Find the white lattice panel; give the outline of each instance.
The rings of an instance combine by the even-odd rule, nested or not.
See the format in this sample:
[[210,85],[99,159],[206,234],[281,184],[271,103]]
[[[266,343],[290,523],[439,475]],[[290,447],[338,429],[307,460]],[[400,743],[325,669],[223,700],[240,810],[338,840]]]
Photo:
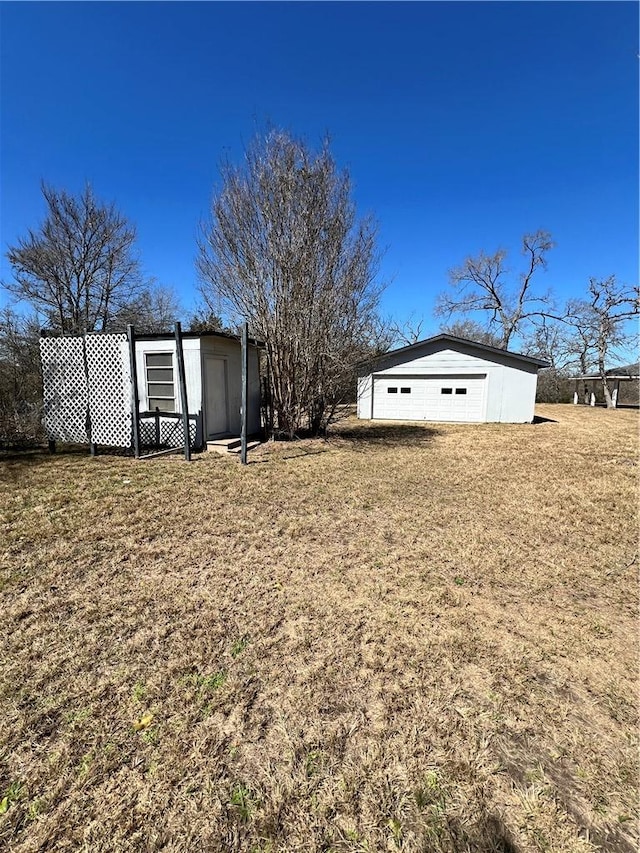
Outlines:
[[[182,447],[184,443],[184,426],[181,418],[169,418],[160,416],[157,421],[153,416],[147,416],[140,419],[140,439],[143,447]],[[194,418],[189,418],[189,426],[190,444],[194,448],[197,438],[197,424]]]
[[132,440],[132,422],[129,361],[128,357],[127,338],[125,334],[96,334],[85,337],[86,354],[89,379],[89,407],[91,419],[91,438],[94,443],[114,447],[130,447]]
[[43,378],[44,414],[44,423],[48,437],[62,441],[83,443],[88,441],[86,426],[88,395],[83,355],[83,337],[45,337],[40,339],[40,349]]

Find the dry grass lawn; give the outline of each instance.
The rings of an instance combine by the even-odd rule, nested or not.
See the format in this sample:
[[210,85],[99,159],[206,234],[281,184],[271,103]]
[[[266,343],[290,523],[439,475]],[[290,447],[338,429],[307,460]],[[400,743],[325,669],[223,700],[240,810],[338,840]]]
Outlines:
[[243,469],[235,459],[204,453],[190,466],[175,456],[144,462],[110,456],[32,454],[0,460],[0,552],[2,664],[0,674],[0,846],[16,853],[39,851],[309,851],[632,851],[638,847],[637,592],[637,412],[540,405],[537,413],[553,420],[535,425],[411,425],[341,422],[328,440],[264,446]]

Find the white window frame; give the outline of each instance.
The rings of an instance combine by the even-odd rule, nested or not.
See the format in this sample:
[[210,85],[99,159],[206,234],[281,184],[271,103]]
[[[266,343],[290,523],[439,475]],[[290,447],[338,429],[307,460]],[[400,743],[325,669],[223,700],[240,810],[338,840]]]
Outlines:
[[[155,407],[151,408],[150,400],[165,400],[174,402],[172,410],[159,408],[160,412],[178,413],[176,390],[176,385],[174,352],[171,350],[150,350],[143,353],[144,365],[145,391],[148,411],[155,411]],[[172,374],[171,384],[173,387],[173,396],[169,397],[149,393],[149,385],[155,382],[162,382],[162,384],[169,384],[167,380],[155,380],[149,376],[149,371],[160,370],[166,370],[171,368]],[[157,356],[160,355],[170,356],[171,364],[163,366],[149,366],[147,362],[148,356]]]

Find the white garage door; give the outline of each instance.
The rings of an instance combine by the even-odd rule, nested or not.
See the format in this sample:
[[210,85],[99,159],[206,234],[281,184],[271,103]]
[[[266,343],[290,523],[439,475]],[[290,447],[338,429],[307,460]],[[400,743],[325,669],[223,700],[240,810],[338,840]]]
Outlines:
[[373,377],[373,418],[383,419],[470,422],[484,421],[484,400],[486,381],[486,374],[467,375],[418,377],[386,376]]

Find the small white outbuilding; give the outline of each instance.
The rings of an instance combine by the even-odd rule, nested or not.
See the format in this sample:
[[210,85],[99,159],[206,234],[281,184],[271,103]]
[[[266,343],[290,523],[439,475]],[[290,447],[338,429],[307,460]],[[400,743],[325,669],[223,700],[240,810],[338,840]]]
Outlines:
[[[127,448],[135,447],[135,428],[137,423],[141,446],[181,447],[184,443],[183,390],[186,396],[186,412],[192,448],[203,447],[208,441],[239,435],[241,430],[242,348],[238,337],[220,332],[186,332],[180,337],[185,383],[181,389],[177,339],[170,333],[144,334],[130,338],[125,333],[98,333],[81,336],[43,336],[40,340],[44,405],[44,423],[50,440]],[[247,428],[249,435],[260,433],[261,408],[258,341],[249,341],[247,357]],[[133,418],[136,397],[138,402],[137,419]],[[135,378],[131,369],[135,362]]]
[[364,368],[358,379],[357,406],[358,417],[364,419],[387,419],[407,421],[480,422],[525,423],[533,421],[538,369],[550,366],[543,360],[444,334],[440,335],[388,352]]
[[[241,434],[241,347],[239,337],[221,332],[184,332],[182,338],[189,413],[198,416],[198,445],[215,438]],[[170,334],[156,333],[136,335],[137,381],[140,413],[151,413],[158,409],[166,415],[182,411],[176,369],[177,361],[175,337]],[[248,433],[259,434],[261,425],[258,345],[250,340],[248,356]]]

